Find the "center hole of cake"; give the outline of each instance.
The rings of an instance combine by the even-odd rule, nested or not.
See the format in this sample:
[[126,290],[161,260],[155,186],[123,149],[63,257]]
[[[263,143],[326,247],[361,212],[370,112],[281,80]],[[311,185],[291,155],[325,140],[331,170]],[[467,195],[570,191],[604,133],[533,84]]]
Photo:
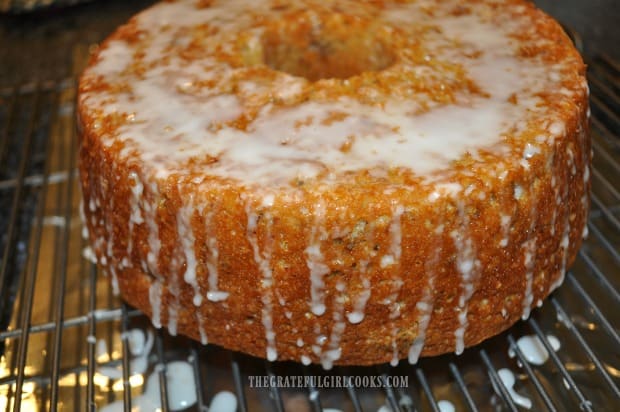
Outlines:
[[367,72],[383,70],[392,64],[395,60],[381,35],[383,31],[361,20],[347,21],[336,14],[323,19],[298,17],[292,21],[287,19],[285,24],[280,22],[267,28],[262,37],[263,62],[270,68],[314,81],[322,79],[346,79]]

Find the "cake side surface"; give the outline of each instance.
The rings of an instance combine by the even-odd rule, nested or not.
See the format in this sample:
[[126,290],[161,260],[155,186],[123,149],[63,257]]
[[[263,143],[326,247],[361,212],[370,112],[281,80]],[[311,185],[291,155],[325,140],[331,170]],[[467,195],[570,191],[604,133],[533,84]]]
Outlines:
[[[582,61],[556,23],[525,2],[418,3],[296,2],[286,7],[266,1],[249,10],[249,2],[236,2],[216,3],[185,16],[199,4],[192,2],[161,3],[137,16],[111,36],[94,56],[80,83],[80,168],[86,226],[96,255],[122,297],[171,331],[262,357],[334,364],[371,364],[462,350],[508,328],[557,287],[576,254],[587,220],[590,152],[587,127],[587,92]],[[311,42],[329,57],[313,66],[316,56],[300,53]],[[342,27],[378,34],[355,41],[343,34]],[[365,49],[365,60],[337,47]],[[292,63],[280,56],[295,56]]]

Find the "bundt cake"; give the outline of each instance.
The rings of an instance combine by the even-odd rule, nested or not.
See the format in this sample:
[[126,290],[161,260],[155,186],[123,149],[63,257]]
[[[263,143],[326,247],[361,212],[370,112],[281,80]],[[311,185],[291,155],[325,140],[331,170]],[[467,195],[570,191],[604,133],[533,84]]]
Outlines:
[[588,89],[583,61],[558,24],[527,1],[349,0],[183,0],[162,2],[133,17],[97,48],[78,84],[79,164],[85,226],[98,262],[124,300],[146,313],[157,327],[267,359],[332,364],[372,364],[456,352],[499,333],[524,317],[560,284],[585,235],[589,195]]

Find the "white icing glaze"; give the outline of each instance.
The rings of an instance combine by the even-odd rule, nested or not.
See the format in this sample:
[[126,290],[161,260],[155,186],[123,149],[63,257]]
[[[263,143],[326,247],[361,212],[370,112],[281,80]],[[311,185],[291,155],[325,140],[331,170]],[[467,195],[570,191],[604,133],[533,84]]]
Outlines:
[[78,211],[80,219],[82,223],[81,229],[81,233],[82,239],[87,240],[89,239],[89,232],[86,220],[84,206],[85,208],[84,201],[81,197],[79,204]]
[[217,239],[213,230],[211,222],[213,217],[213,213],[207,213],[206,223],[207,227],[207,246],[208,250],[207,261],[209,290],[207,293],[207,298],[214,303],[228,299],[229,293],[224,291],[219,290],[218,281],[219,276],[218,269],[219,247],[218,249]]
[[[195,404],[197,399],[196,394],[197,390],[194,377],[193,369],[189,363],[181,361],[174,361],[166,364],[166,380],[168,400],[168,406],[171,411],[178,411],[186,409]],[[159,380],[158,372],[156,371],[149,375],[146,382],[146,388],[143,394],[132,398],[132,410],[141,411],[153,411],[161,409],[161,402]],[[101,412],[120,412],[124,410],[123,401],[116,401],[98,410]]]
[[237,404],[238,404],[236,396],[232,392],[226,391],[221,391],[216,394],[212,399],[208,410],[215,412],[235,412],[237,409]]
[[426,333],[431,317],[434,305],[434,299],[433,295],[435,278],[436,275],[435,270],[436,265],[440,257],[439,248],[436,248],[434,257],[424,264],[427,278],[427,282],[422,299],[416,303],[416,309],[418,312],[418,327],[417,334],[408,352],[408,362],[411,364],[416,364],[423,349],[426,337]]
[[[559,272],[557,280],[552,283],[549,290],[550,292],[554,290],[560,286],[563,282],[565,277],[566,267],[567,262],[570,243],[570,228],[569,211],[566,211],[565,216],[563,233],[562,238],[559,245],[562,250],[562,256],[560,272]],[[565,190],[568,191],[567,187]]]
[[265,334],[267,343],[266,354],[268,361],[275,361],[277,358],[277,351],[275,341],[276,336],[273,326],[273,281],[271,265],[271,258],[273,243],[271,232],[272,219],[269,212],[264,212],[262,219],[266,220],[267,240],[263,246],[262,251],[259,244],[256,231],[257,231],[258,216],[253,208],[251,199],[246,202],[247,226],[247,238],[251,245],[254,256],[254,260],[263,276],[261,283],[263,307],[261,311],[262,323],[265,329]]
[[201,344],[205,345],[208,343],[208,339],[204,326],[204,320],[202,315],[200,311],[196,310],[196,320],[197,320],[200,339]]
[[[106,265],[103,262],[108,259],[112,259],[114,255],[114,229],[112,224],[109,220],[105,223],[106,237],[107,241],[106,244],[106,248],[104,256],[102,256],[102,265]],[[114,296],[119,296],[120,293],[118,279],[116,269],[112,263],[107,269],[106,273],[110,275],[112,289]],[[114,198],[112,197],[110,201],[110,209],[114,210]],[[98,204],[97,200],[94,204]],[[92,204],[92,197],[91,202]]]
[[455,412],[456,410],[455,405],[451,402],[447,400],[439,400],[437,403],[437,407],[438,407],[440,412]]
[[551,123],[549,127],[549,132],[553,135],[559,135],[563,134],[565,129],[565,125],[561,121],[558,121]]
[[[197,388],[194,376],[194,372],[192,366],[188,362],[182,361],[175,361],[166,363],[166,378],[168,397],[168,402],[170,410],[183,410],[195,404],[197,400]],[[159,387],[157,386],[157,393],[159,393]]]
[[527,142],[523,153],[523,157],[528,160],[535,156],[536,154],[540,153],[540,148],[537,146]]
[[509,241],[510,227],[511,219],[512,219],[510,215],[501,215],[501,218],[500,218],[502,234],[503,236],[499,243],[500,247],[505,247],[507,246]]
[[[207,257],[206,266],[208,273],[208,280],[209,288],[206,294],[207,300],[214,302],[218,302],[226,300],[230,294],[219,289],[218,281],[219,277],[218,266],[219,253],[218,242],[212,223],[215,211],[211,204],[211,210],[204,212],[205,216],[204,220],[207,239]],[[205,206],[202,204],[201,208]]]
[[333,312],[332,314],[333,324],[326,350],[321,352],[321,364],[325,370],[330,370],[333,366],[333,362],[340,359],[341,353],[340,341],[343,333],[346,327],[346,323],[344,320],[344,308],[345,296],[344,292],[345,284],[340,281],[336,288],[340,290],[340,295],[335,300]]
[[457,316],[459,324],[454,333],[456,339],[455,354],[461,354],[464,349],[464,338],[468,323],[467,317],[469,301],[475,291],[480,269],[480,263],[476,257],[476,252],[473,247],[473,241],[468,233],[469,219],[464,210],[463,202],[459,201],[458,206],[458,211],[460,222],[460,229],[454,230],[451,234],[457,251],[456,260],[456,266],[457,270],[461,276],[461,287],[462,291],[458,301],[458,306],[459,312]]
[[141,329],[136,328],[123,333],[120,338],[128,341],[128,345],[132,356],[137,356],[141,354],[145,351],[146,341],[144,333]]
[[368,262],[363,261],[358,264],[362,286],[362,290],[355,299],[354,304],[353,311],[346,314],[347,318],[350,323],[355,324],[359,323],[363,320],[365,315],[364,310],[367,302],[371,295],[371,284],[367,274],[367,270]]
[[524,255],[524,265],[526,270],[525,275],[525,289],[523,303],[522,319],[525,320],[529,317],[531,310],[531,306],[534,298],[532,290],[533,284],[533,269],[535,260],[536,246],[536,239],[532,238],[527,240],[523,245]]
[[[532,22],[495,9],[493,21],[488,17],[489,5],[472,6],[472,13],[459,16],[449,15],[453,3],[435,5],[438,10],[430,22],[422,4],[390,4],[376,18],[384,24],[419,35],[425,46],[433,50],[433,59],[464,65],[467,75],[489,95],[457,95],[455,105],[431,104],[427,112],[411,117],[420,106],[416,99],[407,100],[391,97],[380,109],[345,97],[334,103],[307,101],[294,107],[279,107],[266,103],[246,131],[231,127],[213,128],[214,123],[235,119],[243,112],[245,98],[268,88],[278,97],[284,99],[298,95],[307,83],[305,79],[278,72],[270,86],[246,79],[239,84],[237,95],[220,93],[216,87],[229,81],[239,71],[214,58],[210,48],[203,55],[187,61],[178,56],[191,41],[187,28],[206,22],[213,28],[212,44],[234,53],[232,44],[228,43],[231,33],[249,32],[248,48],[260,48],[261,29],[252,28],[255,13],[278,18],[268,4],[257,4],[248,0],[230,0],[199,11],[190,0],[174,3],[162,3],[141,14],[136,21],[144,47],[146,73],[138,80],[127,69],[134,61],[134,48],[123,41],[110,41],[99,54],[97,64],[87,69],[86,77],[102,77],[110,82],[130,80],[132,92],[112,94],[86,92],[80,97],[87,107],[109,113],[124,113],[128,120],[114,136],[107,136],[104,145],[116,140],[126,143],[124,153],[142,158],[159,178],[180,169],[188,159],[216,155],[221,159],[209,167],[210,173],[254,184],[287,183],[293,175],[309,179],[324,170],[346,171],[379,167],[406,167],[423,176],[441,169],[467,152],[474,153],[482,147],[500,150],[501,134],[515,125],[526,125],[525,116],[545,118],[536,92],[560,90],[562,63],[550,76],[549,67],[538,60],[518,57],[520,43],[510,36],[528,30]],[[408,64],[407,69],[424,81],[436,81],[438,74],[428,66]],[[548,126],[549,135],[558,136],[564,133],[565,125],[557,119]],[[334,110],[349,115],[338,121],[323,122]],[[356,139],[347,152],[339,150],[352,133]],[[215,82],[213,89],[204,90],[195,86],[199,83]],[[420,35],[415,29],[425,25],[436,26]],[[313,118],[311,124],[295,127],[298,121]],[[535,155],[536,149],[525,147],[524,156]]]
[[[166,364],[166,378],[169,409],[173,411],[186,409],[196,403],[197,388],[195,384],[193,369],[189,363],[182,361],[174,361]],[[131,353],[134,357],[130,361],[130,375],[144,374],[148,367],[148,358],[154,343],[154,336],[152,331],[148,330],[146,336],[141,329],[132,329],[121,334],[121,339],[127,340]],[[154,372],[150,374],[147,380],[144,393],[132,399],[132,405],[136,410],[143,411],[157,410],[161,405],[158,371],[163,370],[163,365],[157,365]],[[122,371],[120,367],[114,368],[98,368],[97,372],[112,379],[122,379]],[[101,411],[114,412],[123,410],[123,402],[119,401],[105,406]],[[102,350],[108,351],[104,341],[100,340],[103,344]],[[101,356],[98,348],[98,357]]]
[[172,336],[176,336],[177,332],[178,314],[180,306],[180,293],[179,276],[177,276],[178,268],[179,265],[177,257],[173,257],[170,262],[169,270],[172,276],[169,277],[167,284],[169,290],[173,297],[172,301],[169,303],[167,308],[168,312],[168,323],[167,325],[168,331]]
[[98,261],[96,256],[93,250],[90,246],[86,246],[82,251],[82,257],[88,261],[96,265]]
[[120,294],[118,279],[118,277],[116,269],[114,266],[110,266],[108,269],[109,274],[110,272],[112,291],[114,296],[119,296]]
[[[400,316],[400,304],[398,301],[398,296],[404,282],[398,274],[400,271],[400,262],[402,251],[402,228],[401,219],[405,210],[402,205],[394,205],[392,209],[392,219],[389,227],[390,239],[390,251],[393,261],[395,275],[393,275],[392,284],[393,284],[391,293],[388,299],[390,302],[390,312],[389,317],[392,321]],[[398,327],[394,326],[391,331],[392,337],[392,357],[390,364],[394,367],[398,365],[399,357],[397,342]]]
[[140,202],[143,192],[144,187],[139,177],[136,172],[130,172],[128,176],[131,184],[131,195],[128,200],[129,200],[130,214],[128,234],[127,256],[131,256],[133,248],[133,235],[134,225],[142,224],[144,221],[140,207]]
[[179,238],[185,257],[185,271],[183,275],[184,281],[190,285],[194,290],[193,304],[198,307],[201,306],[203,299],[196,276],[196,271],[197,263],[195,253],[195,239],[191,223],[191,218],[193,210],[193,200],[189,199],[187,205],[179,209],[177,216],[177,227]]
[[154,336],[151,330],[147,331],[146,339],[143,331],[139,329],[132,329],[126,333],[131,353],[135,357],[130,360],[130,374],[141,374],[145,373],[148,367],[148,357],[154,344]]
[[[146,264],[145,272],[146,270],[154,277],[149,288],[149,300],[152,312],[151,321],[156,328],[161,328],[162,325],[161,320],[162,304],[163,284],[159,271],[159,254],[161,245],[161,241],[159,237],[159,229],[157,221],[157,207],[155,202],[144,202],[144,209],[145,213],[144,220],[147,226],[148,232],[147,240],[148,248],[145,265]],[[152,196],[157,197],[159,192],[156,184],[152,182],[148,184]]]
[[157,328],[161,328],[161,316],[162,296],[163,290],[161,281],[157,280],[153,280],[149,288],[149,300],[151,307],[152,312],[151,317],[152,324]]
[[[517,345],[527,362],[537,365],[542,365],[548,360],[549,354],[539,337],[535,335],[527,335],[520,337],[517,341]],[[560,349],[561,344],[558,338],[552,335],[547,335],[547,341],[556,352]],[[514,358],[516,355],[513,349],[509,349],[508,353],[509,357]]]
[[516,380],[514,374],[508,369],[503,368],[497,371],[498,375],[503,384],[506,388],[510,396],[514,402],[518,405],[528,409],[532,409],[532,403],[531,399],[521,395],[515,391],[514,387]]
[[315,315],[320,316],[324,314],[326,309],[324,299],[325,294],[324,289],[325,285],[323,279],[324,275],[329,274],[329,268],[326,264],[321,249],[321,241],[325,240],[327,235],[322,225],[325,213],[325,206],[322,201],[318,201],[314,206],[314,222],[312,226],[310,237],[309,244],[305,251],[307,257],[306,262],[310,272],[311,290],[310,289],[311,303],[311,310]]
[[394,265],[400,262],[402,251],[402,237],[401,222],[401,218],[404,212],[404,207],[401,205],[395,205],[392,211],[392,220],[389,227],[390,239],[390,249],[391,255],[393,259]]
[[[156,202],[144,202],[145,215],[144,219],[147,225],[148,231],[148,250],[146,259],[147,267],[151,274],[156,277],[159,277],[159,270],[158,266],[159,260],[159,254],[161,245],[161,241],[159,237],[159,228],[157,220],[157,206]],[[159,192],[157,184],[152,181],[149,185],[152,194],[156,199]]]
[[530,223],[526,241],[521,245],[524,253],[525,285],[524,295],[522,303],[522,319],[525,320],[529,317],[531,311],[531,307],[534,299],[533,290],[534,275],[533,270],[535,266],[536,252],[536,237],[532,237],[536,230],[538,219],[537,198],[533,188],[530,188],[531,208],[529,216],[531,223]]
[[[154,342],[154,336],[151,330],[147,331],[146,339],[143,330],[135,328],[127,331],[121,334],[121,340],[127,340],[132,359],[130,361],[129,376],[144,374],[148,368],[148,357],[153,346]],[[134,406],[140,410],[149,410],[150,406],[157,404],[157,398],[152,395],[159,396],[159,391],[155,394],[149,391],[147,382],[147,389],[144,395],[135,399]],[[122,369],[120,365],[116,367],[104,366],[97,367],[97,373],[113,380],[122,379]],[[107,345],[105,340],[102,339],[98,341],[97,350],[97,358],[109,358]],[[111,411],[122,410],[122,402],[116,402],[105,406],[102,410]]]

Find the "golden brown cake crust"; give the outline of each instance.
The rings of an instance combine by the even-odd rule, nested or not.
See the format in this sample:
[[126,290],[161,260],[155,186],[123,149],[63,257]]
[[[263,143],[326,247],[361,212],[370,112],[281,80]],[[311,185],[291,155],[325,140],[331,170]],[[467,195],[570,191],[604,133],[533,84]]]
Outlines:
[[[526,2],[512,1],[500,7],[517,9],[519,18],[533,22],[534,31],[519,38],[521,59],[538,59],[551,67],[562,62],[562,86],[567,92],[544,90],[538,97],[556,121],[532,124],[502,141],[509,150],[499,153],[489,149],[465,153],[430,179],[405,168],[390,169],[380,176],[370,170],[348,171],[331,180],[322,175],[264,189],[236,178],[201,172],[205,159],[187,163],[187,174],[177,170],[159,178],[139,156],[127,155],[124,140],[111,138],[126,121],[124,112],[116,117],[96,109],[90,96],[118,87],[88,69],[80,83],[80,176],[84,200],[84,218],[95,254],[124,299],[173,332],[257,356],[273,359],[361,365],[453,352],[474,345],[510,327],[562,282],[564,270],[573,262],[582,239],[588,208],[590,147],[587,127],[588,113],[583,64],[558,24]],[[139,32],[135,18],[112,35],[100,49],[117,40],[132,44]],[[538,51],[528,36],[539,36],[552,40]],[[102,64],[96,52],[89,67]],[[536,151],[525,153],[528,144],[536,142]],[[391,2],[368,2],[379,9]],[[478,7],[473,0],[462,11]],[[542,133],[552,138],[536,140]]]

